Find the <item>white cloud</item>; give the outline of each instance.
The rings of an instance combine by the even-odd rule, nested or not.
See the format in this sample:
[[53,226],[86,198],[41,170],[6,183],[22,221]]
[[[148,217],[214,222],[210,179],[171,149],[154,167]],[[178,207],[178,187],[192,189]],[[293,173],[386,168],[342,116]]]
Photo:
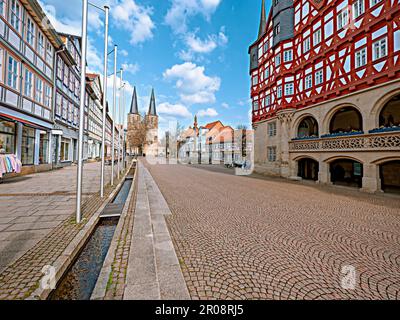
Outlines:
[[133,0],[124,0],[117,5],[113,7],[112,14],[115,22],[118,27],[127,31],[131,33],[130,44],[136,45],[144,42],[149,39],[153,38],[153,30],[155,27],[154,23],[151,18],[153,11],[151,7],[146,7],[139,5]]
[[186,38],[186,44],[188,45],[189,49],[195,52],[200,53],[208,53],[214,50],[217,46],[215,39],[211,36],[210,35],[207,39],[203,40],[200,39],[193,34],[189,34]]
[[136,62],[135,64],[129,63],[124,63],[123,62],[122,67],[125,73],[126,72],[131,73],[133,75],[137,73],[140,69],[139,65]]
[[127,57],[129,54],[127,50],[123,49],[118,51],[122,56]]
[[185,118],[192,118],[192,115],[188,109],[188,108],[181,104],[173,104],[166,102],[158,105],[157,110],[159,114],[165,115],[178,117]]
[[186,62],[179,65],[175,65],[171,68],[166,70],[163,75],[166,80],[176,80],[176,87],[180,93],[181,100],[188,105],[193,104],[214,103],[216,100],[215,93],[220,89],[221,79],[218,77],[212,77],[205,75],[205,68],[190,62]]
[[187,31],[187,19],[193,16],[199,15],[203,15],[208,21],[211,14],[214,13],[218,6],[222,0],[172,0],[172,4],[167,13],[165,18],[165,22],[177,33],[183,33]]
[[212,108],[208,108],[204,110],[199,110],[198,113],[197,113],[199,117],[214,117],[218,116],[218,112],[214,109]]
[[222,107],[226,109],[229,109],[230,108],[229,104],[224,102],[223,104],[222,102]]

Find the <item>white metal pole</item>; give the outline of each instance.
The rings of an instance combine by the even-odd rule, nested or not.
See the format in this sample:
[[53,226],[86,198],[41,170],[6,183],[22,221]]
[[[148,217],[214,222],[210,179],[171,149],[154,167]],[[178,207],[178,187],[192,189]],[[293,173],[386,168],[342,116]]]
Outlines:
[[104,45],[104,65],[103,88],[104,86],[103,93],[103,107],[102,130],[102,135],[101,158],[101,179],[100,194],[101,198],[104,198],[104,187],[105,165],[105,144],[106,126],[107,104],[107,89],[108,67],[108,41],[109,7],[105,6],[105,22]]
[[[118,180],[120,176],[121,169],[120,164],[121,166],[121,128],[119,125],[118,140]],[[121,120],[121,114],[122,96],[122,92],[123,74],[123,69],[121,69],[120,72],[120,79],[119,98],[119,123]]]
[[125,116],[126,110],[125,91],[125,84],[124,82],[123,93],[123,103],[122,122],[122,143],[123,141],[122,148],[122,167],[124,171],[126,167],[125,164],[125,151],[126,153],[125,146],[126,148],[125,139]]
[[111,185],[114,186],[114,172],[115,152],[115,140],[116,112],[116,89],[117,69],[117,50],[118,48],[116,44],[114,47],[114,65],[113,86],[113,106],[112,127],[112,158],[111,179]]
[[79,224],[82,218],[81,213],[82,181],[83,163],[83,147],[84,125],[85,108],[86,68],[87,44],[87,30],[88,8],[88,0],[82,0],[82,45],[81,66],[80,99],[80,108],[79,129],[78,152],[77,184],[76,205],[76,222]]

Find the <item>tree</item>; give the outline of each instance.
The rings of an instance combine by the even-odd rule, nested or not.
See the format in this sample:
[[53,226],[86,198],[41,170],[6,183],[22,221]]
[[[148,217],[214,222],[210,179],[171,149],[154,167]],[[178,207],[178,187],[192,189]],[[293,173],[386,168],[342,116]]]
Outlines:
[[147,133],[149,129],[149,126],[146,121],[140,121],[136,123],[135,124],[134,129],[129,131],[128,134],[127,138],[129,142],[131,149],[134,148],[138,150],[140,154],[143,152],[144,147],[147,142]]

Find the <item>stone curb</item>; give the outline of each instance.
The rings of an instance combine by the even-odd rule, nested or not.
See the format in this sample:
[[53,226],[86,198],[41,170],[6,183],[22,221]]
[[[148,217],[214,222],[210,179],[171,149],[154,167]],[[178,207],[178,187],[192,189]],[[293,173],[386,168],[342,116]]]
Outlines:
[[[61,280],[63,276],[77,256],[93,232],[99,220],[100,215],[107,205],[117,194],[121,188],[125,179],[129,172],[129,168],[125,173],[120,182],[103,203],[100,208],[96,211],[86,224],[82,228],[77,235],[60,256],[56,260],[53,265],[55,267],[56,273],[55,277],[57,283]],[[53,290],[51,289],[44,289],[39,286],[26,300],[46,300],[49,296]]]
[[[114,263],[115,255],[121,235],[122,229],[124,226],[125,218],[129,213],[129,207],[132,200],[135,188],[135,183],[137,183],[137,174],[138,170],[136,168],[131,187],[127,198],[121,215],[118,223],[109,249],[105,259],[94,290],[93,291],[90,300],[103,300],[106,294],[109,277],[112,271],[112,264]],[[134,215],[134,212],[130,213]]]

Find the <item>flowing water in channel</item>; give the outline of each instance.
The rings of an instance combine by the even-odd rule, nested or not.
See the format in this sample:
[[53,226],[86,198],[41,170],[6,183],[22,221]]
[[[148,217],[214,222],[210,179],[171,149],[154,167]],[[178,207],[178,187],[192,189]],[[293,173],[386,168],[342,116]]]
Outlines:
[[95,286],[113,237],[119,218],[105,218],[100,221],[94,232],[81,253],[73,265],[62,280],[50,298],[52,300],[89,300]]

